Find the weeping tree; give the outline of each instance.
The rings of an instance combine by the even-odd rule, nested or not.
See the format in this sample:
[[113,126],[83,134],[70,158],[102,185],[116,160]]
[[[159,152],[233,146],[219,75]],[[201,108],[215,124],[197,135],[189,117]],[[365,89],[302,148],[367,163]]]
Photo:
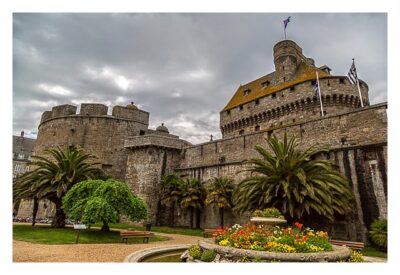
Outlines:
[[169,220],[168,222],[169,226],[174,226],[174,219],[175,207],[180,200],[180,196],[181,194],[180,189],[183,182],[182,178],[177,174],[175,173],[170,173],[172,174],[165,175],[162,177],[161,182],[161,203],[166,206],[169,207]]
[[63,199],[63,208],[70,218],[89,225],[100,222],[103,224],[101,230],[107,232],[110,230],[108,223],[117,222],[122,215],[129,217],[133,221],[140,221],[146,219],[148,212],[146,203],[140,198],[135,195],[129,188],[126,183],[109,179],[105,181],[101,180],[89,180],[78,183],[69,190]]
[[96,167],[96,163],[90,162],[90,160],[96,157],[84,153],[80,148],[73,146],[68,146],[64,148],[57,147],[57,148],[45,150],[45,156],[33,156],[32,167],[35,168],[19,177],[14,186],[14,196],[20,198],[25,198],[29,199],[34,198],[38,200],[43,199],[47,199],[55,204],[55,214],[51,226],[59,228],[65,227],[65,214],[62,208],[62,198],[66,193],[76,183],[87,179],[98,178],[106,178],[104,172]]
[[213,205],[218,208],[220,217],[220,226],[223,227],[224,225],[224,210],[232,208],[232,196],[234,188],[233,182],[231,179],[224,177],[215,177],[207,188],[207,196],[205,202],[208,205]]
[[[200,221],[199,217],[200,217],[201,210],[204,206],[205,194],[205,190],[202,183],[198,180],[194,178],[186,178],[179,187],[180,206],[184,209],[188,210],[190,215],[190,227],[193,228],[195,227],[198,228],[200,227]],[[194,224],[194,216],[196,212],[197,216],[196,227]]]
[[286,134],[281,142],[275,135],[267,140],[268,149],[260,146],[255,147],[260,157],[251,159],[245,162],[245,172],[250,172],[250,176],[239,183],[233,194],[233,200],[236,210],[240,213],[270,207],[276,207],[284,214],[287,219],[299,219],[305,214],[318,214],[333,222],[335,214],[343,215],[351,212],[353,207],[352,201],[353,197],[347,178],[333,168],[333,162],[316,158],[323,153],[327,153],[327,150],[316,149],[312,147],[302,151],[298,149],[298,140],[292,137],[289,141]]

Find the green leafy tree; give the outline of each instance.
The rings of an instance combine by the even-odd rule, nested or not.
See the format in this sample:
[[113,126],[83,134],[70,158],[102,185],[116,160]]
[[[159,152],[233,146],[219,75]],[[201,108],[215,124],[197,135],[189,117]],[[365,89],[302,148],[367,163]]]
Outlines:
[[232,196],[234,188],[233,182],[231,179],[224,177],[215,177],[210,184],[207,189],[207,196],[205,202],[208,205],[213,205],[217,207],[219,211],[220,219],[220,224],[222,228],[224,225],[224,210],[232,208]]
[[94,158],[94,156],[83,153],[82,149],[73,146],[69,146],[63,149],[59,147],[54,149],[49,149],[45,151],[45,156],[33,156],[32,167],[36,168],[20,176],[14,186],[14,198],[26,198],[47,199],[55,204],[55,215],[52,222],[52,227],[60,228],[65,226],[65,214],[62,208],[62,198],[71,187],[78,182],[88,179],[101,177],[105,177],[104,172],[96,167],[96,163],[90,163],[89,160]]
[[201,210],[204,206],[205,194],[205,190],[202,184],[199,180],[192,178],[187,178],[180,186],[179,194],[180,200],[180,205],[183,209],[187,209],[190,214],[190,227],[194,229],[194,214],[197,213],[196,229],[200,227],[200,221],[199,219]]
[[162,177],[161,182],[161,203],[166,206],[170,208],[169,217],[169,224],[170,226],[174,226],[174,219],[175,207],[180,200],[180,194],[181,194],[180,190],[181,186],[183,183],[183,181],[179,175],[175,173],[170,173],[172,174],[165,175]]
[[268,150],[260,146],[254,147],[262,158],[254,158],[246,161],[247,167],[244,171],[250,172],[251,175],[240,182],[234,192],[233,199],[236,208],[239,212],[252,211],[269,207],[276,207],[288,218],[301,218],[304,213],[316,213],[333,221],[335,213],[343,215],[352,211],[352,201],[353,196],[346,177],[333,169],[332,163],[328,160],[317,159],[316,157],[322,153],[326,153],[326,150],[314,150],[312,147],[304,151],[297,150],[298,142],[293,136],[289,141],[286,134],[281,142],[275,135],[267,140]]
[[381,220],[376,220],[372,223],[370,228],[371,230],[369,231],[370,237],[373,243],[377,245],[380,249],[386,250],[387,248],[387,220],[385,219],[379,219]]
[[101,180],[89,180],[81,182],[72,187],[68,192],[63,199],[63,208],[70,218],[74,220],[78,220],[86,224],[93,224],[99,222],[103,222],[102,231],[109,231],[109,223],[118,221],[121,215],[127,216],[133,221],[139,221],[147,218],[147,206],[145,202],[134,194],[129,188],[126,183],[109,179],[105,181]]

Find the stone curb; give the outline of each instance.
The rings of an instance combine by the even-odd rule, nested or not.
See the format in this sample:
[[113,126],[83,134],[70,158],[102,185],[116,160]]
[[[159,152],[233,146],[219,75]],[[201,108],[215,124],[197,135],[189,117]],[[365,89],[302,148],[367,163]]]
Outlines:
[[179,250],[188,249],[191,244],[184,244],[182,245],[174,245],[159,247],[148,248],[146,249],[140,250],[130,254],[126,257],[125,258],[123,262],[128,263],[128,262],[132,263],[137,263],[141,261],[143,259],[147,257],[167,252],[170,252],[175,250]]
[[333,245],[334,251],[314,253],[280,253],[260,251],[241,249],[230,247],[217,245],[213,243],[213,240],[201,240],[197,243],[204,249],[213,250],[222,256],[235,257],[239,257],[258,258],[268,260],[276,260],[284,262],[334,262],[348,259],[351,254],[351,249],[343,246],[339,246]]

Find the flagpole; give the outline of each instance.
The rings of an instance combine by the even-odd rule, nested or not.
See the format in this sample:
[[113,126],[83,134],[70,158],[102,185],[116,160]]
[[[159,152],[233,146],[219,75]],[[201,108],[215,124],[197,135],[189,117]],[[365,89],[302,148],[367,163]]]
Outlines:
[[320,101],[321,115],[322,116],[324,116],[324,112],[323,107],[321,94],[320,87],[318,72],[316,70],[316,75],[318,88],[318,92]]
[[[358,75],[356,75],[356,80],[358,91],[361,104],[361,107],[364,108],[364,106],[361,93],[359,82],[358,77]],[[355,67],[355,62],[353,57],[353,62]]]

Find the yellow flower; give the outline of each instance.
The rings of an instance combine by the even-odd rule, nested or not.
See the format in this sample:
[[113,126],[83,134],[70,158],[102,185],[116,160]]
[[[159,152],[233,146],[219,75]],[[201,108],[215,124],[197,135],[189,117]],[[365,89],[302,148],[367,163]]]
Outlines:
[[225,239],[223,241],[222,239],[219,243],[219,245],[224,246],[230,245],[229,244],[229,240]]
[[311,237],[316,235],[314,233],[310,231],[310,232],[307,233],[307,235]]

